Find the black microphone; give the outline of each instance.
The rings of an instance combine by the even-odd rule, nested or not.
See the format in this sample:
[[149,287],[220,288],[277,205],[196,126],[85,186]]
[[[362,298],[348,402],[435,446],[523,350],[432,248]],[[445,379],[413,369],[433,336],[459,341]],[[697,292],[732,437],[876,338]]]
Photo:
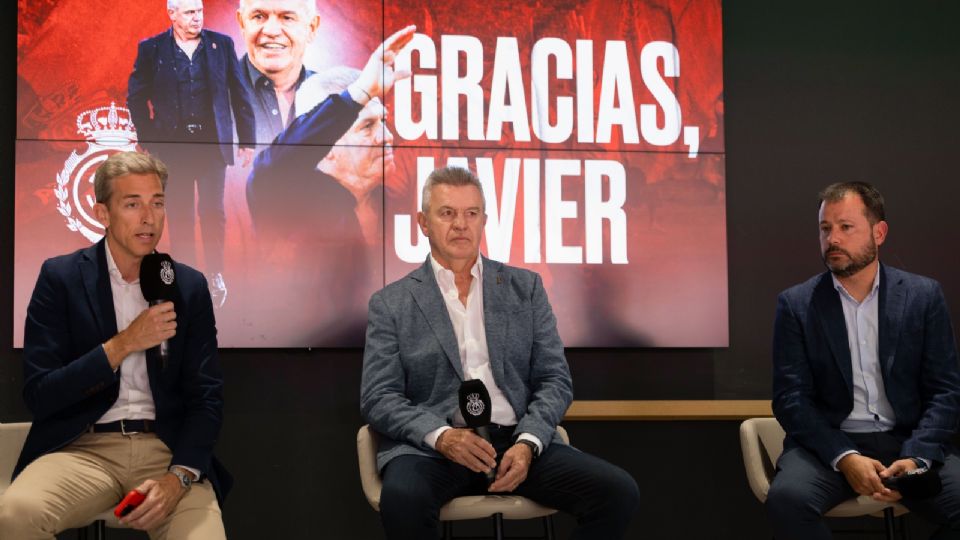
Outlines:
[[[488,391],[482,381],[477,379],[463,381],[459,390],[459,407],[467,427],[473,429],[476,434],[488,442],[492,442],[488,427],[491,420],[491,399]],[[496,470],[492,469],[486,473],[488,481],[492,482],[496,475]]]
[[[169,255],[156,252],[144,256],[140,265],[140,287],[145,300],[152,306],[167,301],[173,301],[176,289],[176,282],[173,261]],[[165,339],[158,345],[161,361],[165,365],[169,356],[168,343]]]

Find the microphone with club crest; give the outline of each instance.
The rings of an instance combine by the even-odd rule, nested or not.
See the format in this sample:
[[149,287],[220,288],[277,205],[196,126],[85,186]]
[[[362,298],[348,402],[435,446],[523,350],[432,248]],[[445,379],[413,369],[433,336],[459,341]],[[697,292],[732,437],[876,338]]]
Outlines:
[[[173,301],[176,290],[176,279],[172,257],[166,254],[156,252],[144,256],[140,265],[140,287],[145,300],[152,306],[168,301]],[[162,364],[166,365],[169,355],[168,341],[164,340],[157,346]]]
[[[488,427],[491,422],[491,400],[488,390],[480,379],[464,380],[459,389],[459,407],[467,427],[473,429],[476,434],[492,444]],[[486,473],[487,480],[491,482],[496,478],[496,469],[494,468]]]

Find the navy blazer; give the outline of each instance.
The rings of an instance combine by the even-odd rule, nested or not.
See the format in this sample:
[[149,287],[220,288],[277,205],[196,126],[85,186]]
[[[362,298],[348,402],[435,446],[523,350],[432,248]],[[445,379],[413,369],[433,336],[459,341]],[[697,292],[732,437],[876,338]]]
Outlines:
[[[900,450],[903,457],[921,457],[941,464],[960,420],[960,372],[955,341],[946,302],[939,284],[933,280],[880,264],[878,319],[879,358],[886,395],[896,416],[895,430],[907,437]],[[773,411],[787,433],[785,448],[800,446],[812,452],[828,466],[840,453],[857,448],[839,427],[853,408],[852,367],[845,322],[840,298],[828,271],[783,292],[779,295],[774,336]]]
[[[141,146],[148,149],[155,143],[183,142],[179,118],[178,80],[175,68],[175,40],[170,29],[159,34],[143,40],[139,44],[133,71],[129,77],[127,101]],[[254,148],[256,141],[256,128],[251,95],[235,52],[231,37],[209,30],[201,31],[207,70],[207,83],[212,99],[212,115],[216,124],[216,136],[225,165],[233,165],[234,116],[240,147]]]
[[[33,422],[13,476],[41,455],[58,450],[78,438],[112,406],[118,397],[122,365],[116,373],[110,368],[102,344],[118,333],[104,244],[102,240],[93,246],[44,261],[27,312],[23,350],[24,399],[33,416]],[[189,267],[175,262],[177,290],[174,302],[178,325],[175,336],[169,342],[169,358],[164,366],[152,349],[147,353],[147,369],[156,409],[156,434],[172,451],[171,463],[198,469],[209,478],[221,502],[231,484],[230,476],[212,455],[222,422],[222,377],[218,361],[216,330],[212,304],[204,275]]]
[[[361,387],[361,412],[364,419],[383,436],[378,451],[378,466],[381,470],[392,458],[408,454],[440,458],[440,454],[426,445],[423,437],[442,426],[451,425],[458,407],[458,390],[464,378],[456,335],[428,257],[422,266],[373,295],[370,302]],[[573,398],[572,381],[554,316],[539,275],[527,270],[511,267],[484,257],[482,275],[484,323],[491,369],[496,383],[512,407],[518,421],[514,434],[530,433],[540,439],[545,447],[553,443],[564,444],[555,432]]]

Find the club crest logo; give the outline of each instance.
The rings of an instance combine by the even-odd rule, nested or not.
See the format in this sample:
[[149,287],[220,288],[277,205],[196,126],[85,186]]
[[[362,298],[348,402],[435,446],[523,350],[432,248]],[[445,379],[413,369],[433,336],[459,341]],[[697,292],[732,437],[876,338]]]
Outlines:
[[63,169],[57,174],[54,192],[57,199],[57,209],[64,218],[68,229],[80,233],[92,243],[99,241],[104,233],[104,226],[93,217],[94,195],[94,174],[99,165],[115,152],[135,150],[137,135],[128,110],[111,102],[110,107],[101,107],[85,111],[77,116],[77,132],[85,137],[87,144],[86,150],[80,155],[74,150],[64,163]]
[[480,416],[484,412],[485,406],[484,402],[480,398],[479,393],[470,393],[465,397],[467,398],[466,409],[469,414],[473,416]]
[[175,279],[175,275],[173,267],[171,262],[165,260],[161,262],[160,278],[162,282],[166,285],[172,285]]

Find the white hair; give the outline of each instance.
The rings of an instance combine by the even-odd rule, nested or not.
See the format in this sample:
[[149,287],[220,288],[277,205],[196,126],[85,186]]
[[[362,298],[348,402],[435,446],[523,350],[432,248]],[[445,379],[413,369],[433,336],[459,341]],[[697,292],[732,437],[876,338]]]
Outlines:
[[167,0],[167,9],[170,10],[175,10],[179,9],[182,0]]
[[[298,0],[304,7],[306,11],[306,16],[308,20],[312,19],[317,15],[316,0]],[[239,0],[238,5],[238,10],[241,14],[245,12],[246,7],[250,0]]]
[[437,185],[464,186],[471,185],[477,188],[481,196],[482,208],[485,213],[485,197],[482,185],[479,179],[473,172],[468,169],[456,166],[447,166],[436,169],[430,173],[425,182],[421,194],[421,211],[425,214],[429,212],[430,201],[433,188]]

